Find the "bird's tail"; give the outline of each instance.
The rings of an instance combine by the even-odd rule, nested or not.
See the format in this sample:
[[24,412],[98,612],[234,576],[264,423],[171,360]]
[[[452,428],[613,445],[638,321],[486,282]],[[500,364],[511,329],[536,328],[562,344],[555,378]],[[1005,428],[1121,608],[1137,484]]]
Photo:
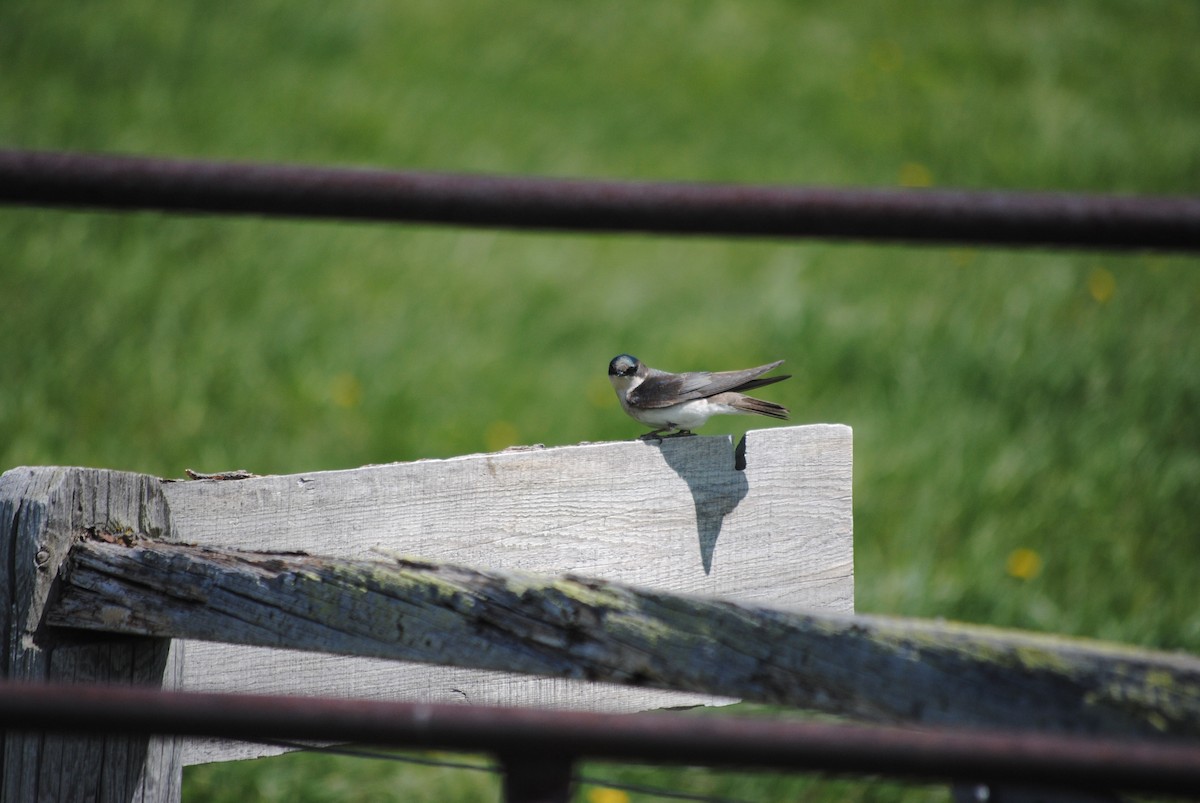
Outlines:
[[788,418],[789,412],[787,408],[778,404],[746,396],[742,396],[733,402],[732,406],[743,412],[757,414],[784,420]]
[[752,379],[730,390],[741,392],[772,384],[791,378],[791,375],[780,375],[778,376]]

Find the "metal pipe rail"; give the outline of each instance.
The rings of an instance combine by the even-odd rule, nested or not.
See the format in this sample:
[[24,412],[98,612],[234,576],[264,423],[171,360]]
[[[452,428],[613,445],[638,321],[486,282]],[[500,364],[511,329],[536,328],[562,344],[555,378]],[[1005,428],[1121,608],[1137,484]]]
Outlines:
[[744,718],[664,714],[621,715],[478,706],[178,692],[127,687],[0,682],[0,729],[87,735],[177,735],[251,740],[330,741],[397,747],[482,752],[497,755],[509,773],[509,789],[538,786],[538,777],[512,777],[526,770],[542,778],[569,778],[569,765],[584,758],[650,763],[775,770],[881,774],[908,780],[950,780],[1003,785],[1019,778],[1022,786],[1163,793],[1200,797],[1200,744],[1105,740],[1074,736],[953,729],[914,730]]
[[411,222],[539,230],[884,241],[928,244],[967,243],[1003,246],[1200,251],[1200,198],[937,190],[861,189],[557,179],[256,164],[0,149],[0,204],[211,214],[245,214],[288,217]]

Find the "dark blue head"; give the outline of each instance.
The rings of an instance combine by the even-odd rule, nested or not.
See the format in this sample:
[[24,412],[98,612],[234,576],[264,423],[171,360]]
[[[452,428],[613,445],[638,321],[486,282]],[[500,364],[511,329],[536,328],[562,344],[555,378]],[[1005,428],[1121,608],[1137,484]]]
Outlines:
[[608,370],[609,376],[633,376],[637,371],[640,366],[639,360],[631,355],[627,354],[621,354],[616,357],[610,362]]

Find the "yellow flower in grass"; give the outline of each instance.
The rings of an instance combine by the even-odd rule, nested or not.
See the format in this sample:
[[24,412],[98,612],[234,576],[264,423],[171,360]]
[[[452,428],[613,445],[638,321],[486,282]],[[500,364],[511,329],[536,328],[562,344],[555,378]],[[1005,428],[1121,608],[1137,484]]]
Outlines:
[[900,166],[898,178],[900,185],[907,188],[922,188],[932,186],[933,181],[932,173],[926,165],[916,162],[906,162]]
[[342,408],[355,408],[361,403],[363,395],[363,387],[361,382],[353,373],[345,372],[334,377],[330,384],[330,397],[335,405]]
[[1111,300],[1115,292],[1116,281],[1114,275],[1104,267],[1097,267],[1090,274],[1087,281],[1088,291],[1097,303],[1104,304]]
[[1043,562],[1038,552],[1027,548],[1019,548],[1012,551],[1009,555],[1006,562],[1006,571],[1011,576],[1023,580],[1029,580],[1040,574]]
[[484,434],[485,445],[488,451],[500,451],[516,444],[519,437],[516,427],[508,421],[498,420],[488,425]]
[[628,794],[620,790],[602,787],[598,787],[590,790],[587,794],[588,803],[629,803],[630,799]]

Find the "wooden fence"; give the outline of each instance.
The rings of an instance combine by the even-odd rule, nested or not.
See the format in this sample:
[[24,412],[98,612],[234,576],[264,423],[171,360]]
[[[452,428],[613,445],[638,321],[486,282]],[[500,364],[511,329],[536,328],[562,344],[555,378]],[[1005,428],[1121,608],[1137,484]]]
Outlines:
[[[176,481],[92,468],[17,468],[0,476],[0,581],[6,599],[4,677],[22,681],[132,684],[166,689],[623,712],[744,699],[785,704],[871,722],[997,728],[1194,746],[1200,737],[1200,659],[1086,641],[952,624],[853,615],[851,432],[842,425],[818,425],[752,431],[737,446],[726,436],[529,449],[299,475]],[[244,742],[138,735],[99,737],[11,730],[0,753],[3,800],[177,800],[183,765],[271,754],[282,748]]]

